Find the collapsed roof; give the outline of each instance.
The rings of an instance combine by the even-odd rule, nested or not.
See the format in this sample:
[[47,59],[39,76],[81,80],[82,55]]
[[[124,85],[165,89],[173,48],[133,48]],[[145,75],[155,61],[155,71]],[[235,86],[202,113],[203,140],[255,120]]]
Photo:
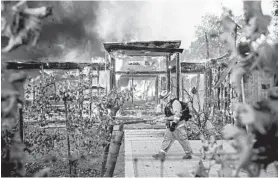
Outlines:
[[135,41],[137,42],[133,42],[119,43],[109,42],[103,43],[105,50],[111,55],[114,51],[115,52],[128,56],[165,56],[176,53],[182,53],[184,49],[179,48],[181,44],[181,41]]

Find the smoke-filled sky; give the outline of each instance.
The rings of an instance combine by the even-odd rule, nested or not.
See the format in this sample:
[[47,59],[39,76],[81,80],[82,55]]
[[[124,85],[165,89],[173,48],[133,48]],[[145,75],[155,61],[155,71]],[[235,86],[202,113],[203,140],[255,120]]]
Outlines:
[[[10,54],[1,54],[2,58],[9,58],[9,60],[35,60],[75,61],[77,62],[86,61],[90,61],[91,58],[97,56],[104,57],[102,42],[119,42],[139,40],[182,40],[181,48],[187,48],[191,41],[194,40],[195,30],[195,26],[199,24],[202,16],[208,13],[214,13],[220,16],[222,4],[234,11],[234,15],[238,15],[242,14],[242,0],[171,0],[164,1],[150,0],[148,1],[57,1],[44,1],[28,2],[29,7],[36,7],[44,5],[51,5],[54,7],[52,16],[47,18],[43,23],[43,29],[40,37],[38,46],[32,49],[24,47],[20,47]],[[267,0],[263,0],[262,3],[263,12],[270,14],[272,9],[271,3]],[[6,41],[2,37],[2,48]]]

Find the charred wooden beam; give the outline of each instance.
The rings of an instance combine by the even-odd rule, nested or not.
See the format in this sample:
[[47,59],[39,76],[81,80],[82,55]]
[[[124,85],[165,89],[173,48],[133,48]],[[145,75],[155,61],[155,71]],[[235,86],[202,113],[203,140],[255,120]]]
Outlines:
[[164,53],[154,52],[152,53],[136,53],[138,54],[134,53],[127,54],[127,56],[134,57],[141,57],[145,56],[150,57],[160,57],[165,55],[166,54],[168,53]]
[[112,44],[117,45],[133,46],[142,47],[149,47],[166,48],[179,48],[181,44],[181,41],[179,40],[175,40],[177,41],[139,41],[123,43],[109,42],[103,43],[107,45],[107,46]]
[[[182,62],[181,61],[180,66],[181,73],[204,73],[205,71],[205,64],[203,63],[192,63]],[[171,68],[171,72],[176,72],[176,66],[174,66]]]
[[[105,70],[105,66],[104,62],[103,64],[82,63],[66,62],[50,62],[46,63],[38,62],[6,62],[6,68],[12,70],[29,70],[36,69],[40,70],[41,68],[46,69],[53,69],[66,70],[77,69],[81,69],[88,66],[99,66],[100,71],[101,70]],[[106,67],[109,67],[108,63],[107,65],[106,63]]]
[[141,75],[147,75],[147,74],[149,75],[154,74],[152,75],[165,74],[168,72],[164,71],[116,71],[115,74],[123,74],[134,75],[138,75],[136,74]]
[[127,74],[123,74],[122,73],[121,78],[126,78],[131,79],[132,77],[136,79],[134,80],[138,80],[139,77],[139,79],[143,78],[145,79],[146,78],[155,78],[158,76],[154,74],[145,74],[133,75]]
[[[170,71],[169,66],[169,61],[167,62],[166,60],[166,67],[167,67],[166,71],[116,71],[115,74],[125,74],[130,75],[134,74],[143,75],[152,75],[165,74],[176,73],[176,66],[173,66]],[[188,63],[182,62],[181,65],[181,73],[204,73],[205,69],[205,64],[199,63]]]
[[150,47],[145,47],[133,46],[129,46],[121,44],[108,44],[104,43],[104,47],[109,53],[113,51],[126,50],[138,51],[153,52],[169,53],[182,53],[183,51],[183,49],[177,48],[166,48]]
[[[77,81],[80,80],[74,77],[70,78],[72,77],[67,77],[67,78],[56,76],[55,81],[58,81],[56,82],[61,81]],[[90,78],[91,79],[99,77],[96,75],[91,75]]]

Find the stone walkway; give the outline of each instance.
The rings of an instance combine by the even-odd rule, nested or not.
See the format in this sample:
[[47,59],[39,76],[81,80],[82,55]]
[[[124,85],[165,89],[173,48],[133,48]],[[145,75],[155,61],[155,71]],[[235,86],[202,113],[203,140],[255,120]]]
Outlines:
[[[199,150],[201,146],[201,141],[190,141],[194,154],[193,159],[189,160],[182,160],[183,152],[182,148],[177,141],[173,144],[167,155],[166,161],[162,165],[160,161],[152,159],[152,155],[158,152],[160,148],[163,137],[163,129],[143,129],[139,130],[125,130],[125,177],[177,177],[177,173],[188,172],[190,173],[198,162],[200,157]],[[263,172],[261,176],[266,177],[276,177],[276,173],[273,165],[270,165],[266,173]],[[214,177],[218,177],[217,170],[221,167],[218,165],[211,167],[210,176]],[[228,145],[224,143],[223,146],[226,151],[233,152],[233,148]],[[246,176],[243,172],[240,176]],[[161,165],[164,168],[162,173]],[[137,161],[133,160],[137,159]],[[190,176],[190,174],[187,175]]]

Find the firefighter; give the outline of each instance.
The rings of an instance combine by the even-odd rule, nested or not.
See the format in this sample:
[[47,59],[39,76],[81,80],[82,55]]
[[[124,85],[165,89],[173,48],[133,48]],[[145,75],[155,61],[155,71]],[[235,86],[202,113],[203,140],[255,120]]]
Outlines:
[[192,159],[192,149],[188,140],[188,138],[186,130],[186,121],[191,118],[191,117],[187,103],[182,102],[175,98],[175,97],[171,92],[163,91],[162,91],[160,95],[160,97],[162,100],[164,104],[166,104],[165,108],[166,122],[166,126],[167,128],[164,135],[164,139],[162,143],[161,149],[158,154],[153,155],[153,158],[157,159],[161,159],[164,160],[166,156],[167,151],[169,150],[171,146],[174,142],[176,140],[180,143],[182,147],[185,152],[183,159]]

